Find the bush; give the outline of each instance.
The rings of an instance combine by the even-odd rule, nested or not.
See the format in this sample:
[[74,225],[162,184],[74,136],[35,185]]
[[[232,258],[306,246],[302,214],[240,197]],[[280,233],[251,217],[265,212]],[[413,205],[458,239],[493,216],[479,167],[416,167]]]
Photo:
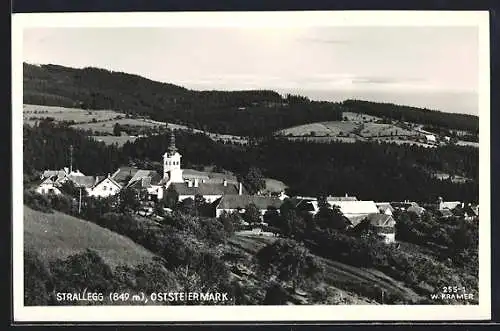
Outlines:
[[40,211],[46,213],[52,213],[52,208],[50,199],[46,196],[30,190],[24,190],[23,201],[26,205],[34,210]]
[[47,305],[51,302],[49,292],[52,290],[51,277],[49,270],[36,253],[29,250],[24,252],[24,306],[42,306]]

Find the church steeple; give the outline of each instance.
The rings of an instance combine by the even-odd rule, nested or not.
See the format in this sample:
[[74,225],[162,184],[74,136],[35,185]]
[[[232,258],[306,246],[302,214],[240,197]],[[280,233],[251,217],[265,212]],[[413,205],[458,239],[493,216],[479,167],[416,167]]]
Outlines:
[[175,145],[175,135],[173,130],[171,130],[170,145],[169,143],[168,153],[171,154],[175,154],[177,151],[177,149]]

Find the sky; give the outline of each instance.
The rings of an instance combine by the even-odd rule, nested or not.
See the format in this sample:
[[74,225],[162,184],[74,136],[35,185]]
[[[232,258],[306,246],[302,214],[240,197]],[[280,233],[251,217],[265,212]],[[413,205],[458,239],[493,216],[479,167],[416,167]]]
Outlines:
[[283,93],[291,91],[303,94],[313,99],[337,100],[353,96],[378,101],[397,102],[447,111],[477,114],[478,72],[478,27],[325,27],[279,27],[271,28],[249,27],[216,27],[114,28],[28,28],[23,31],[23,61],[35,64],[56,64],[78,68],[91,66],[141,75],[153,80],[171,83],[198,90],[210,90],[273,89]]

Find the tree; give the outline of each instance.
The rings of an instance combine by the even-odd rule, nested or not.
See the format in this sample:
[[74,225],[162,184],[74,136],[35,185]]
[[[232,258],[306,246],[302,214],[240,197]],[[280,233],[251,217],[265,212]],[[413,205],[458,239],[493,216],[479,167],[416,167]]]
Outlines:
[[179,211],[180,211],[185,214],[189,215],[196,216],[198,213],[195,202],[192,198],[187,198],[179,202]]
[[168,208],[175,209],[178,204],[179,196],[176,190],[171,187],[169,187],[166,191],[166,193],[164,197],[165,205]]
[[133,188],[128,187],[121,190],[119,196],[119,207],[122,212],[131,211],[137,211],[140,206],[140,202],[138,198],[137,193]]
[[340,210],[337,206],[331,207],[327,202],[325,197],[318,199],[318,204],[319,208],[318,212],[315,216],[315,221],[318,226],[323,229],[345,230],[349,224],[345,217],[342,214]]
[[259,250],[256,256],[259,266],[263,272],[268,273],[273,276],[278,280],[286,283],[290,283],[294,289],[303,284],[308,280],[317,279],[322,273],[322,265],[312,256],[304,245],[293,240],[287,239],[280,239],[270,244]]
[[113,128],[113,134],[116,136],[120,136],[121,134],[121,127],[119,123],[118,122],[116,123],[115,124]]
[[266,186],[265,180],[263,175],[260,169],[255,167],[250,167],[248,171],[241,179],[241,180],[243,184],[250,194],[255,194],[264,189]]
[[256,205],[252,203],[247,206],[246,205],[245,211],[243,216],[244,220],[251,224],[254,223],[260,223],[261,221],[261,215],[260,211]]

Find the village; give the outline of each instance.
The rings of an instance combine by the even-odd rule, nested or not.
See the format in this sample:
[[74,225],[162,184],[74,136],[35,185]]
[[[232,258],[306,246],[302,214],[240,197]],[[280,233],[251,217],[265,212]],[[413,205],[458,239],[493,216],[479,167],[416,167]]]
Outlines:
[[[261,216],[259,222],[248,223],[241,218],[240,234],[267,236],[276,236],[265,221],[267,213],[271,211],[279,211],[285,200],[291,201],[297,210],[315,215],[320,211],[320,203],[317,197],[287,196],[284,191],[250,194],[241,182],[232,178],[226,179],[223,174],[219,176],[192,169],[183,169],[181,165],[182,156],[176,148],[174,131],[172,129],[169,149],[163,154],[163,175],[154,170],[142,169],[134,167],[119,167],[116,171],[105,176],[86,175],[71,166],[58,170],[44,170],[39,181],[34,190],[40,194],[62,194],[60,187],[68,181],[80,190],[80,203],[83,190],[88,197],[105,198],[117,195],[124,189],[131,189],[137,193],[141,206],[135,213],[161,222],[162,217],[154,213],[154,202],[164,199],[169,192],[174,192],[179,202],[201,196],[212,208],[212,217],[218,218],[225,213],[235,213],[243,214],[250,205],[259,210]],[[346,193],[345,196],[330,196],[323,198],[331,208],[335,208],[341,213],[347,228],[355,228],[361,224],[368,224],[385,244],[392,244],[396,242],[396,222],[392,215],[396,210],[410,212],[421,215],[428,209],[433,209],[441,219],[456,217],[469,221],[478,220],[480,206],[460,201],[445,201],[441,196],[433,203],[426,203],[411,201],[383,201],[361,200]],[[164,208],[164,212],[171,212],[171,208]]]

